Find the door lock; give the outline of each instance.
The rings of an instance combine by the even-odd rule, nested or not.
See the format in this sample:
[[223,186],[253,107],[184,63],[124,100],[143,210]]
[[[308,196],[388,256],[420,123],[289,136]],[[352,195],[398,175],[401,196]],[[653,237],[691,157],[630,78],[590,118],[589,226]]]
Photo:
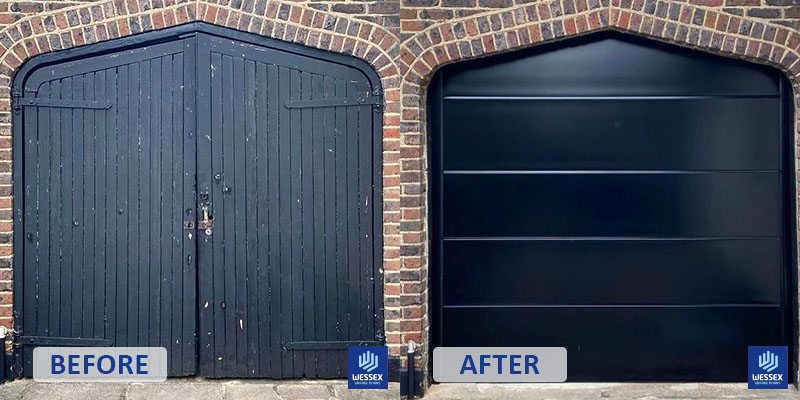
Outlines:
[[201,207],[201,218],[198,222],[198,229],[203,230],[207,236],[212,234],[213,217],[210,213],[208,204]]

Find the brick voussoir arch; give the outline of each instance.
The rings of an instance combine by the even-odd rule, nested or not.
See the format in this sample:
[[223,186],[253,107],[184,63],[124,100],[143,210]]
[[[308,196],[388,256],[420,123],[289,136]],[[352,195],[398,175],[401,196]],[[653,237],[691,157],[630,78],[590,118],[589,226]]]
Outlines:
[[[298,4],[273,0],[239,2],[236,8],[203,1],[199,2],[166,1],[164,7],[140,10],[137,2],[112,0],[71,7],[22,19],[0,31],[0,85],[8,86],[15,71],[28,59],[39,54],[70,48],[195,21],[203,21],[280,40],[298,43],[311,47],[355,56],[366,61],[378,71],[387,90],[397,85],[398,69],[391,54],[399,45],[397,37],[379,25],[366,21],[354,20],[343,15],[318,10]],[[7,95],[0,101],[0,112],[9,112],[10,105]]]
[[457,20],[433,25],[407,40],[400,54],[401,67],[404,71],[404,93],[411,93],[412,87],[419,87],[430,79],[434,71],[446,64],[510,51],[538,44],[607,29],[636,34],[684,46],[774,66],[785,72],[796,83],[800,78],[800,32],[784,26],[767,22],[752,22],[752,18],[745,18],[686,3],[658,0],[641,1],[613,0],[609,7],[590,0],[556,0],[548,3],[528,4],[515,8],[479,14]]
[[237,3],[236,7],[220,5],[210,1],[165,0],[164,7],[141,10],[137,1],[109,0],[66,8],[22,19],[0,31],[0,136],[9,136],[11,129],[10,87],[13,76],[25,61],[37,55],[196,21],[201,21],[324,50],[351,55],[366,61],[379,73],[386,95],[385,126],[390,127],[400,118],[392,116],[399,112],[399,70],[393,56],[399,45],[397,37],[387,29],[367,21],[356,20],[350,16],[318,10],[295,3],[275,0],[245,0]]
[[557,0],[547,2],[525,4],[512,8],[482,13],[433,25],[405,41],[400,57],[401,66],[404,70],[404,84],[409,83],[418,85],[427,81],[435,70],[448,63],[490,55],[526,47],[555,39],[582,34],[606,28],[609,22],[609,9],[601,4],[599,0]]

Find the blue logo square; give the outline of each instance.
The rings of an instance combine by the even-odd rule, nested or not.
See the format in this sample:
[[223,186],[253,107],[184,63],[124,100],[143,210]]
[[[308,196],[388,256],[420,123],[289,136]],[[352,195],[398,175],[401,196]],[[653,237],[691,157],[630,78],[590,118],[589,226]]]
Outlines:
[[388,347],[382,346],[350,346],[348,349],[348,389],[388,389]]
[[788,389],[788,364],[789,362],[787,346],[748,346],[748,389]]

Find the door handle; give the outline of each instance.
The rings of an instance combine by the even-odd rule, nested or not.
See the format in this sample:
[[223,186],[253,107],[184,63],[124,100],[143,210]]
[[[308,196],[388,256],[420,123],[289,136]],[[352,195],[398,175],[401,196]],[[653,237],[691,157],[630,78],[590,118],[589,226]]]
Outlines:
[[212,234],[213,217],[210,213],[208,204],[201,207],[201,218],[198,222],[198,229],[203,230],[207,236]]

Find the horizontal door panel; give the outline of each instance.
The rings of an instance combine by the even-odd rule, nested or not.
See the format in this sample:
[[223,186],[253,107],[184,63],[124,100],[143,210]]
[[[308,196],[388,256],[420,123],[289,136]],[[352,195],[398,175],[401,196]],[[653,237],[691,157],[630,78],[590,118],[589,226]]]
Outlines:
[[443,305],[608,304],[781,304],[781,255],[782,243],[780,239],[733,239],[729,240],[463,240],[445,241],[443,247]]
[[549,173],[545,174],[446,174],[443,183],[443,232],[446,237],[524,236],[636,236],[659,237],[732,237],[779,236],[781,232],[780,173],[634,173]]
[[743,99],[718,98],[686,99],[618,99],[518,100],[496,99],[457,99],[443,101],[443,162],[445,170],[519,170],[532,169],[555,170],[627,169],[646,170],[779,170],[781,145],[780,124],[780,100],[775,98]]
[[457,64],[447,69],[444,78],[444,95],[494,95],[513,96],[536,95],[772,95],[779,94],[778,77],[776,71],[703,53],[615,34],[608,34],[604,37],[594,35],[548,46],[540,46],[503,55]]
[[663,308],[511,308],[445,309],[443,313],[443,346],[553,346],[566,347],[568,354],[568,380],[679,380],[706,381],[711,380],[744,381],[747,375],[747,345],[781,345],[781,307],[717,307],[683,308],[668,307]]

